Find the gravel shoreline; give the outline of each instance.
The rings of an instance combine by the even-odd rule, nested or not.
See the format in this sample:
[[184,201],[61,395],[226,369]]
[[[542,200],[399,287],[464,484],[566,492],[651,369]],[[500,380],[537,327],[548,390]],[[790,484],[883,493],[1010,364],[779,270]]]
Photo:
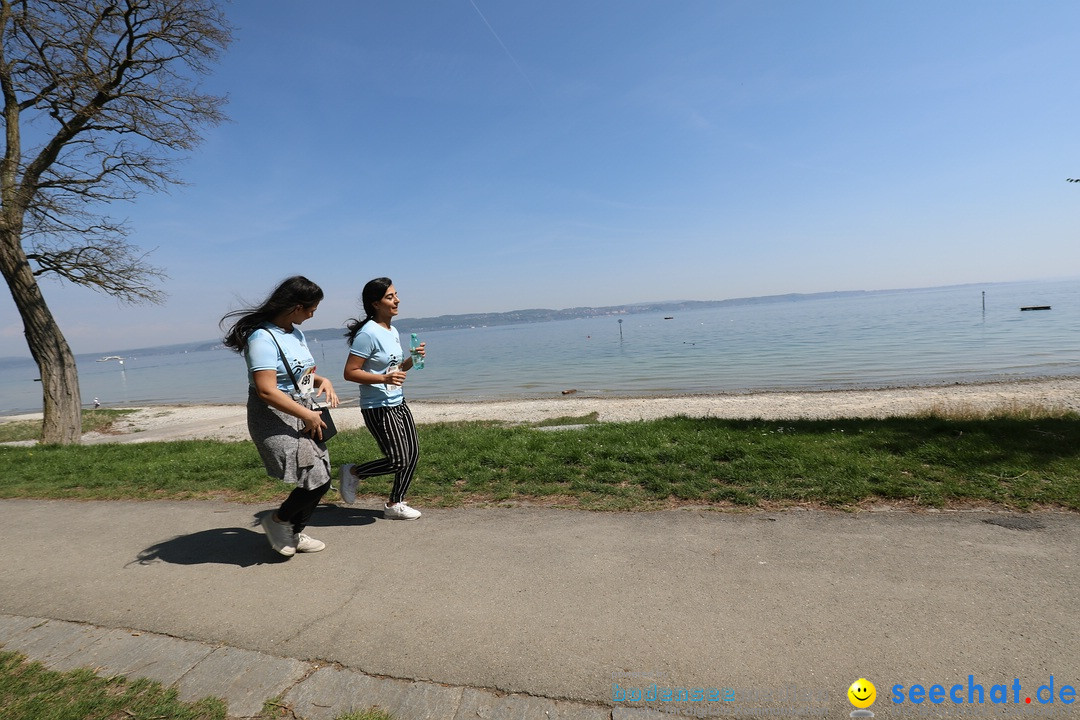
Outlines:
[[[1034,406],[1080,412],[1080,377],[934,386],[855,390],[772,392],[637,398],[587,397],[573,395],[544,399],[467,402],[409,401],[418,424],[443,422],[492,420],[513,423],[523,423],[567,417],[582,417],[595,413],[601,422],[639,421],[679,415],[698,417],[782,419],[875,418],[912,415],[928,411],[987,410],[996,408]],[[128,442],[193,439],[248,440],[244,405],[201,404],[142,407],[115,425],[114,432],[106,434],[86,433],[83,443]],[[363,422],[355,400],[334,411],[335,422],[340,429],[363,428]],[[41,419],[41,413],[3,417],[0,421]]]

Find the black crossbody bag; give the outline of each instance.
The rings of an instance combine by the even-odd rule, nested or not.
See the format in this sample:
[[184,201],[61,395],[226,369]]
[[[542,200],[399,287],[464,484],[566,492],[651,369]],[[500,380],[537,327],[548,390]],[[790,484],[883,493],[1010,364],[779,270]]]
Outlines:
[[[322,442],[324,443],[331,439],[336,435],[338,431],[335,424],[328,406],[323,406],[318,408],[322,420],[326,426],[322,431]],[[300,388],[280,345],[274,336],[272,331],[267,330],[278,349],[280,357],[299,396],[301,393]]]

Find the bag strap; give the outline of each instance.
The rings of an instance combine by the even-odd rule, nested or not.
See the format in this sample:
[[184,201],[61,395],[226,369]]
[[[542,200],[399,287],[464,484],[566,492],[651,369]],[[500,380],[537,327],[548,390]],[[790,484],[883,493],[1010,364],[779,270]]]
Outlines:
[[270,328],[264,327],[264,328],[271,338],[279,350],[279,354],[290,378],[293,384],[296,389],[297,395],[302,395],[301,391],[287,359],[284,354],[282,349],[275,336]]

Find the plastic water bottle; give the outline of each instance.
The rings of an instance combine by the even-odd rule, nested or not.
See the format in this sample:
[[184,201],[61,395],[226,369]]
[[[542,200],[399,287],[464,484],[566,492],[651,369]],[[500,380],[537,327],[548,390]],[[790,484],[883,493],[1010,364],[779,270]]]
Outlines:
[[420,342],[416,333],[411,334],[410,350],[413,363],[412,368],[415,369],[424,369],[424,359],[418,350]]

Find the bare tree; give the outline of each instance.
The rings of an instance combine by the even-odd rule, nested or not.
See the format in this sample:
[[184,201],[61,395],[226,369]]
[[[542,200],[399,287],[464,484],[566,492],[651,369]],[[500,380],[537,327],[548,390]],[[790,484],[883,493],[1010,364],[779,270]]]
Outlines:
[[180,180],[173,174],[176,160],[200,142],[199,127],[221,123],[224,98],[202,93],[198,83],[231,40],[231,29],[214,0],[0,0],[0,90],[3,96],[4,155],[0,160],[0,267],[22,319],[27,343],[41,373],[44,415],[43,440],[47,443],[79,443],[81,432],[81,403],[75,358],[39,287],[37,277],[48,273],[130,303],[161,301],[162,294],[156,287],[164,272],[148,263],[146,254],[128,242],[126,224],[107,215],[110,202],[134,199],[140,191],[159,191]]

